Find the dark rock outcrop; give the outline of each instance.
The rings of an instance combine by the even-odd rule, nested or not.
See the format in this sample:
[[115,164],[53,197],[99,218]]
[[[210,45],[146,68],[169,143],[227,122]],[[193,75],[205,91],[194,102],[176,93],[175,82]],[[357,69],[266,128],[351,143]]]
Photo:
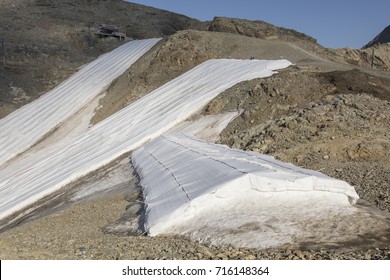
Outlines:
[[364,47],[363,45],[363,49],[371,47],[377,45],[386,43],[390,43],[390,25],[389,25],[380,33],[372,40],[367,44]]
[[236,34],[263,39],[278,39],[284,41],[292,41],[303,40],[308,41],[312,43],[318,42],[313,38],[309,36],[291,29],[280,27],[258,20],[253,21],[249,20],[232,18],[215,17],[212,21],[208,23],[207,31],[222,32]]

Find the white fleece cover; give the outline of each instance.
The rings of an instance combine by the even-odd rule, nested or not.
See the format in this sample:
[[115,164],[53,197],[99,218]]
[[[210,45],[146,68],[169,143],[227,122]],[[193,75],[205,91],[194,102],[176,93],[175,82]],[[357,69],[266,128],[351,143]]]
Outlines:
[[[354,188],[344,181],[334,179],[318,172],[301,168],[258,153],[231,149],[226,146],[206,143],[196,138],[179,133],[173,133],[159,137],[132,153],[133,164],[140,178],[145,204],[145,228],[150,235],[169,234],[183,234],[190,235],[198,240],[217,243],[225,237],[225,242],[239,246],[258,247],[261,237],[264,247],[276,245],[280,242],[289,242],[292,236],[282,236],[268,232],[265,237],[259,230],[249,230],[260,220],[264,221],[276,217],[279,222],[273,223],[273,227],[279,227],[279,231],[294,232],[295,228],[283,216],[291,215],[297,223],[301,219],[313,220],[313,216],[321,220],[330,210],[339,211],[341,207],[346,214],[354,210],[350,203],[354,204],[358,198]],[[241,232],[259,237],[252,239],[238,234],[228,234],[241,227]]]
[[0,120],[0,166],[5,162],[10,159],[25,151],[32,146],[60,124],[73,115],[81,109],[104,90],[112,81],[118,77],[151,48],[162,39],[148,39],[144,40],[134,40],[120,46],[112,51],[101,56],[97,59],[83,67],[83,68],[61,84],[34,101],[20,108],[4,118]]
[[[26,207],[77,179],[109,163],[124,154],[142,146],[146,142],[159,136],[176,125],[184,121],[206,105],[214,98],[225,90],[240,82],[251,79],[271,76],[275,70],[287,67],[292,64],[286,60],[267,61],[259,60],[240,60],[222,59],[220,60],[209,60],[162,86],[76,137],[66,141],[60,145],[30,157],[25,162],[12,163],[0,169],[0,219]],[[14,118],[19,121],[18,114],[23,119],[26,111],[15,111]],[[14,142],[22,141],[23,135],[10,135]],[[2,143],[8,151],[12,141],[3,135],[9,145]],[[39,115],[40,122],[45,122],[47,115]],[[53,114],[61,112],[61,106],[59,106]],[[61,105],[68,108],[67,102]],[[107,69],[99,68],[103,73]],[[35,127],[30,127],[31,131],[35,131]],[[32,117],[36,114],[30,111]],[[46,106],[45,101],[41,106]],[[15,125],[14,121],[8,120]]]

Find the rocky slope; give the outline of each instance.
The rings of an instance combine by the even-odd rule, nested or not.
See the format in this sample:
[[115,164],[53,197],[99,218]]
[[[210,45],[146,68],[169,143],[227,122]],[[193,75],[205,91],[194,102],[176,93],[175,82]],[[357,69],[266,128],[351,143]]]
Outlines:
[[344,180],[354,185],[361,198],[383,210],[390,211],[389,199],[390,195],[389,183],[390,149],[389,133],[390,107],[390,80],[376,78],[355,70],[341,72],[317,73],[303,72],[299,69],[289,69],[270,79],[254,81],[236,86],[218,97],[205,108],[205,113],[211,114],[238,109],[244,110],[241,116],[233,121],[222,134],[221,142],[235,148],[250,150],[272,155],[279,159],[322,172],[330,176]]
[[373,47],[373,46],[383,44],[390,43],[390,25],[389,25],[372,40],[367,44],[364,47],[363,45],[363,49]]
[[[222,133],[220,142],[233,147],[262,152],[304,167],[315,169],[353,184],[363,200],[358,207],[370,207],[373,215],[389,215],[390,179],[390,141],[389,128],[390,75],[385,71],[390,64],[388,45],[383,44],[376,51],[375,70],[370,69],[370,50],[328,50],[318,45],[314,39],[295,31],[281,28],[259,21],[219,18],[203,23],[181,16],[149,8],[120,1],[29,1],[25,0],[9,1],[1,0],[0,21],[6,28],[0,32],[0,37],[6,37],[8,65],[6,69],[0,67],[1,84],[0,117],[30,101],[68,76],[84,63],[121,43],[114,39],[100,40],[94,37],[92,49],[88,45],[88,22],[97,23],[101,21],[118,25],[129,36],[140,38],[144,37],[165,36],[164,40],[156,46],[113,83],[101,100],[92,122],[97,123],[147,93],[202,62],[210,58],[275,59],[283,57],[292,61],[295,65],[270,78],[240,83],[215,99],[199,114],[209,114],[240,110],[241,114]],[[119,236],[107,233],[107,226],[122,218],[125,211],[135,205],[137,197],[126,200],[122,188],[120,194],[116,193],[60,208],[44,217],[30,221],[0,234],[0,258],[121,259],[257,259],[390,259],[390,233],[383,233],[380,237],[360,236],[349,244],[337,244],[332,248],[320,248],[307,244],[301,244],[300,248],[261,251],[227,247],[217,248],[175,237]],[[182,30],[190,27],[197,30]],[[51,26],[45,33],[45,26]]]
[[[390,67],[390,62],[389,47],[387,39],[388,28],[378,35],[378,39],[374,39],[375,44],[371,44],[364,47],[361,50],[348,48],[332,49],[327,49],[318,44],[315,39],[302,33],[293,30],[275,26],[265,22],[259,21],[253,21],[242,19],[236,19],[217,17],[213,19],[213,21],[204,23],[206,26],[200,25],[204,30],[218,32],[222,32],[241,35],[251,37],[268,40],[275,40],[287,42],[291,42],[300,47],[325,59],[341,63],[345,63],[357,66],[369,67],[373,66],[374,68],[389,71]],[[372,50],[367,47],[371,47],[375,46],[374,58],[372,60]],[[377,44],[380,40],[381,44]]]
[[[177,31],[188,28],[199,23],[199,21],[177,14],[119,0],[100,1],[96,0],[81,1],[65,0],[22,0],[16,1],[0,0],[0,40],[4,40],[4,50],[0,49],[1,60],[0,71],[0,118],[19,107],[36,98],[41,94],[57,85],[68,77],[84,64],[123,43],[116,38],[101,38],[96,36],[98,24],[103,23],[116,25],[118,29],[129,37],[136,39],[140,38],[163,37],[173,34]],[[6,60],[6,66],[3,62],[4,56]]]
[[206,23],[206,30],[216,32],[222,32],[241,35],[262,39],[273,40],[278,39],[284,41],[294,41],[292,42],[302,41],[308,43],[316,44],[317,42],[315,39],[307,35],[291,29],[287,29],[282,27],[277,27],[273,25],[259,20],[253,21],[242,19],[232,18],[216,17],[211,21]]
[[[294,30],[279,27],[260,21],[254,21],[217,17],[209,22],[203,22],[173,13],[119,0],[100,1],[96,0],[81,1],[65,0],[20,0],[16,1],[0,0],[0,25],[4,28],[0,29],[0,41],[4,41],[4,48],[0,50],[1,59],[0,72],[0,118],[38,97],[43,93],[52,88],[68,77],[84,64],[92,60],[122,43],[116,38],[108,38],[102,39],[96,36],[98,23],[114,24],[119,27],[119,31],[124,33],[130,38],[166,37],[180,30],[191,29],[202,31],[221,32],[273,41],[282,41],[291,43],[326,59],[366,67],[371,65],[371,52],[367,50],[355,50],[351,49],[329,50],[324,48],[317,44],[315,39]],[[379,69],[388,70],[390,64],[389,47],[378,47],[374,60],[374,66]],[[249,56],[253,55],[248,51]]]
[[385,44],[375,45],[370,48],[358,49],[344,48],[338,49],[334,49],[330,50],[335,56],[335,61],[345,62],[352,65],[383,70],[384,71],[390,71],[390,43],[383,43]]
[[388,26],[372,40],[364,46],[360,50],[356,49],[346,48],[340,49],[336,49],[332,50],[339,59],[341,59],[350,64],[358,66],[370,67],[388,71],[390,70],[390,26]]
[[189,30],[180,31],[164,40],[161,44],[148,53],[127,72],[118,79],[108,91],[107,95],[101,100],[101,109],[97,111],[93,120],[94,124],[95,123],[105,118],[128,104],[138,98],[181,74],[199,64],[209,59],[225,58],[248,59],[252,57],[260,59],[278,59],[284,57],[295,63],[299,62],[310,66],[315,56],[307,54],[305,50],[299,47],[292,47],[289,42],[277,40],[267,40],[227,33]]

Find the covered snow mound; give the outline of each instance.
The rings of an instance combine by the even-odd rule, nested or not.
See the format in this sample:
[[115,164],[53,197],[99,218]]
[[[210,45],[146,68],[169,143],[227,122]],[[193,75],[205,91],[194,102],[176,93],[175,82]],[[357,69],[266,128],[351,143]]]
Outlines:
[[110,83],[127,69],[161,39],[149,39],[145,40],[137,40],[129,42],[102,56],[85,66],[70,78],[38,99],[21,108],[0,120],[0,165],[31,147],[33,145],[62,122],[74,114],[82,108],[95,97],[103,91]]
[[271,76],[275,70],[287,67],[292,64],[286,60],[269,61],[255,60],[235,60],[223,59],[221,60],[209,60],[171,81],[101,122],[82,134],[56,148],[48,149],[45,154],[33,157],[23,166],[17,166],[12,163],[0,170],[0,219],[35,202],[39,199],[57,190],[76,179],[111,162],[125,153],[136,149],[149,140],[157,137],[171,128],[185,120],[206,105],[221,92],[242,81],[258,78]]
[[[199,216],[205,215],[207,220],[215,214],[219,206],[222,210],[219,217],[216,221],[224,221],[226,227],[234,219],[243,221],[244,217],[230,216],[244,207],[248,211],[256,209],[255,213],[248,212],[247,215],[256,215],[261,207],[270,203],[276,207],[287,202],[310,201],[315,205],[327,197],[332,199],[332,204],[337,203],[343,205],[356,202],[358,196],[353,187],[343,181],[337,180],[318,172],[301,168],[276,160],[272,157],[256,153],[231,149],[226,146],[205,143],[200,140],[178,133],[162,136],[132,153],[133,164],[140,178],[146,207],[145,229],[152,235],[164,233],[178,233],[181,226],[187,222],[193,229]],[[214,227],[209,222],[208,227]]]

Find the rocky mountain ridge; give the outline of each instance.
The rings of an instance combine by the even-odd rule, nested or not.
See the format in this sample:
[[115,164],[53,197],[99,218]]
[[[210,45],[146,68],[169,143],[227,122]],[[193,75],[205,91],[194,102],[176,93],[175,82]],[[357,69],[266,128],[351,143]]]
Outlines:
[[363,45],[363,49],[369,48],[375,46],[377,46],[383,44],[390,43],[390,25],[389,25],[373,39],[367,44],[364,47]]

